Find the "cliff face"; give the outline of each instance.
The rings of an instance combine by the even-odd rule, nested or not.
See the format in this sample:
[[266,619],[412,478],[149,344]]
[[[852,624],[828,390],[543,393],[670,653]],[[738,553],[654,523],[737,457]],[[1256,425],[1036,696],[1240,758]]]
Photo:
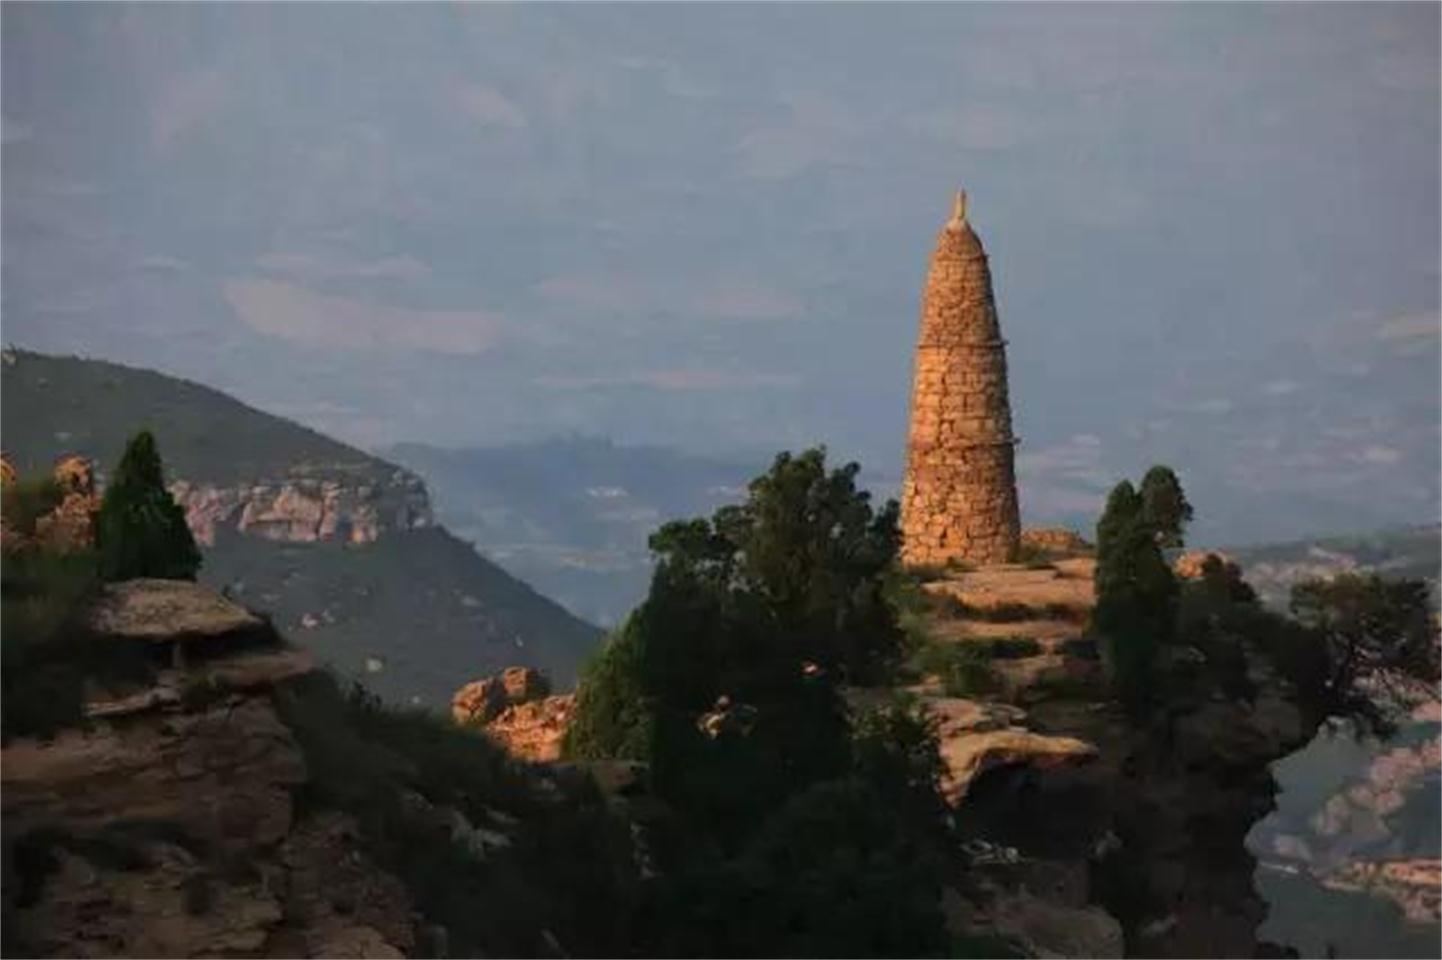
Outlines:
[[219,533],[228,531],[269,540],[307,543],[336,540],[353,543],[372,543],[384,534],[432,526],[434,521],[427,493],[420,479],[404,470],[395,470],[389,477],[376,481],[356,481],[340,478],[308,476],[302,469],[289,476],[264,483],[227,485],[180,480],[170,484],[171,493],[186,511],[187,520],[198,541],[212,547]]
[[[228,603],[198,586],[160,581],[131,581],[131,591],[108,598],[125,609],[96,627],[105,642],[119,645],[188,644],[204,659],[154,674],[145,690],[115,691],[86,705],[94,728],[66,731],[47,744],[18,739],[4,747],[1,769],[7,871],[5,933],[7,954],[34,956],[402,956],[416,947],[417,925],[406,887],[367,857],[356,821],[335,812],[300,813],[294,798],[310,777],[304,753],[272,703],[275,685],[309,669],[303,654],[256,642],[256,620]],[[204,619],[211,633],[164,633],[144,595],[153,588],[164,592],[165,621],[180,624]]]
[[[942,755],[964,786],[955,807],[973,864],[958,888],[962,925],[994,929],[1035,955],[1254,957],[1266,908],[1254,885],[1255,860],[1244,845],[1247,832],[1274,807],[1272,763],[1307,744],[1315,729],[1287,682],[1275,673],[1261,652],[1241,643],[1248,695],[1225,692],[1211,681],[1205,653],[1182,647],[1163,666],[1168,701],[1143,722],[1127,716],[1108,696],[1095,645],[1079,635],[1093,601],[1089,557],[1056,560],[1047,570],[1000,565],[925,584],[928,593],[940,599],[930,618],[930,632],[942,642],[991,651],[995,691],[972,701],[944,699],[928,684],[920,690],[941,715]],[[994,749],[1002,737],[1010,749]],[[1092,931],[1079,943],[1077,931]]]
[[[1006,930],[1011,905],[1026,901],[1032,914],[1057,918],[1069,911],[1102,909],[1119,924],[1127,955],[1170,957],[1251,957],[1258,949],[1257,931],[1267,911],[1253,884],[1255,861],[1243,844],[1247,833],[1271,808],[1276,787],[1269,764],[1305,744],[1312,731],[1283,688],[1264,677],[1255,703],[1217,700],[1181,706],[1140,727],[1110,705],[1094,700],[1060,699],[1039,701],[1009,720],[1046,740],[1075,739],[1092,746],[1088,763],[1045,764],[1022,757],[978,774],[957,809],[960,821],[981,852],[965,895],[986,906],[978,909],[983,918],[1042,950],[1069,950],[1033,930]],[[942,730],[954,741],[944,752],[962,751],[978,732]]]

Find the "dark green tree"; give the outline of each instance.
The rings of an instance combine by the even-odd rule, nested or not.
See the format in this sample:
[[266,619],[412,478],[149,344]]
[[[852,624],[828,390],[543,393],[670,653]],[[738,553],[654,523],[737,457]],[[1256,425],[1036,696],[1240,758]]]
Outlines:
[[1292,614],[1323,648],[1325,672],[1321,680],[1323,708],[1328,716],[1353,720],[1360,732],[1381,735],[1391,734],[1399,717],[1421,697],[1436,698],[1439,675],[1439,637],[1427,583],[1419,579],[1389,579],[1373,574],[1342,573],[1332,578],[1307,580],[1294,586],[1291,597]]
[[652,706],[642,684],[641,636],[637,620],[633,615],[607,638],[598,652],[586,666],[578,686],[576,714],[565,735],[564,750],[568,756],[578,759],[618,759],[644,761],[650,758],[653,729]]
[[[1114,683],[1120,697],[1136,712],[1144,711],[1156,694],[1154,665],[1161,646],[1171,641],[1175,621],[1178,589],[1175,577],[1162,554],[1162,543],[1171,536],[1180,540],[1181,510],[1148,512],[1146,498],[1125,480],[1113,488],[1097,527],[1096,604],[1093,614],[1093,628],[1105,639]],[[1153,468],[1148,477],[1172,475],[1166,468]],[[1171,505],[1186,503],[1178,485]],[[1154,481],[1153,490],[1165,490],[1165,482]]]
[[1144,476],[1140,489],[1141,507],[1143,520],[1152,530],[1160,546],[1164,548],[1179,548],[1184,546],[1184,529],[1193,517],[1193,508],[1186,498],[1175,472],[1170,467],[1155,464]]
[[898,547],[894,502],[876,511],[855,484],[856,464],[828,471],[822,450],[779,455],[770,471],[752,483],[745,503],[720,509],[710,518],[667,523],[650,540],[657,562],[649,593],[584,674],[567,751],[573,757],[638,759],[647,762],[651,790],[672,814],[647,837],[663,878],[650,889],[655,941],[641,951],[660,955],[889,954],[935,948],[941,941],[937,902],[941,861],[933,852],[947,848],[935,733],[920,714],[899,708],[852,716],[839,690],[843,683],[883,681],[902,653],[905,638],[885,588]]
[[107,487],[97,521],[96,534],[102,578],[113,581],[142,577],[193,580],[201,563],[201,554],[187,525],[184,513],[165,488],[161,461],[152,433],[143,429],[131,438]]
[[899,550],[898,509],[893,500],[874,510],[868,493],[855,487],[859,466],[853,462],[827,472],[823,447],[797,454],[779,453],[770,471],[751,482],[746,502],[718,510],[710,521],[699,519],[665,524],[650,540],[659,561],[657,577],[680,576],[739,614],[764,618],[778,658],[811,661],[854,682],[874,680],[898,660],[904,636],[885,590],[885,575]]

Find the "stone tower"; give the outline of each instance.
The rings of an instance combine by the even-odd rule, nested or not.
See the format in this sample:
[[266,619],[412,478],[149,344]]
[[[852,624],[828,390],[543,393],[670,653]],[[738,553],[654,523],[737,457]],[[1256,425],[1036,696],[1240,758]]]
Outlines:
[[902,560],[908,564],[940,565],[956,559],[977,564],[1005,563],[1015,557],[1020,532],[1004,340],[1000,334],[986,252],[967,220],[965,192],[958,192],[952,217],[939,234],[923,294],[910,414],[907,467],[902,494]]

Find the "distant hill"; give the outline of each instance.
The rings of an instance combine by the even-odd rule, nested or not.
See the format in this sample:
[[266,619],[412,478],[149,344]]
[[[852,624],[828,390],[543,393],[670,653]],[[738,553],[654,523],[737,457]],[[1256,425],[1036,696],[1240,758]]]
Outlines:
[[606,625],[619,621],[645,594],[652,566],[646,538],[664,521],[713,512],[721,504],[743,499],[748,480],[764,471],[771,457],[765,453],[708,458],[660,447],[618,445],[602,438],[570,437],[528,444],[476,449],[449,449],[419,444],[400,444],[384,452],[424,477],[435,494],[438,514],[450,528],[481,546],[485,553],[584,617]]
[[5,452],[22,472],[48,469],[56,456],[73,452],[92,459],[102,472],[117,462],[128,437],[144,425],[156,431],[168,471],[179,479],[224,483],[252,482],[288,474],[302,464],[355,479],[378,479],[394,471],[394,466],[286,419],[266,414],[212,388],[152,371],[99,360],[54,356],[19,350],[6,350],[0,372],[3,377],[3,441]]
[[[6,455],[23,472],[48,469],[58,456],[74,453],[93,459],[102,474],[116,462],[128,435],[143,425],[156,432],[173,490],[187,487],[192,528],[205,526],[208,537],[201,579],[272,615],[285,634],[390,699],[441,705],[461,683],[511,664],[537,665],[567,685],[601,632],[543,596],[431,521],[427,493],[419,480],[401,468],[289,421],[264,413],[213,389],[157,373],[101,361],[6,350],[0,373],[0,434]],[[345,514],[334,530],[317,519],[328,511]]]
[[1422,578],[1431,585],[1434,601],[1438,596],[1439,579],[1442,575],[1442,526],[1432,525],[1384,530],[1360,536],[1325,537],[1223,548],[1241,564],[1247,579],[1270,605],[1285,607],[1291,586],[1302,579],[1330,575],[1347,570],[1372,571],[1388,576]]

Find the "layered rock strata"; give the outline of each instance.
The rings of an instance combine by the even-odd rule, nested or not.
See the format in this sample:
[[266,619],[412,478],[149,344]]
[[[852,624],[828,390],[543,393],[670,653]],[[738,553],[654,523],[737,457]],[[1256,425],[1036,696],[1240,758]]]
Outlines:
[[255,484],[232,486],[176,481],[169,486],[172,495],[185,511],[189,525],[198,542],[212,546],[222,530],[275,541],[306,542],[338,540],[354,543],[371,543],[385,533],[431,526],[435,522],[423,483],[407,471],[397,471],[384,482],[344,482],[340,480],[298,476]]
[[[160,594],[142,584],[105,597],[106,612],[90,619],[99,642],[118,644],[187,643],[202,637],[215,656],[182,670],[160,670],[152,687],[129,696],[95,701],[90,706],[91,728],[66,730],[48,742],[12,740],[0,756],[0,807],[3,811],[7,862],[5,932],[7,948],[27,957],[152,956],[401,957],[419,950],[419,919],[405,885],[371,860],[355,819],[333,811],[300,812],[294,799],[310,776],[301,745],[275,709],[274,685],[311,668],[307,655],[272,642],[256,647],[257,623],[244,611],[192,584]],[[165,636],[158,627],[166,615],[187,632]]]
[[954,215],[939,234],[924,291],[914,370],[907,466],[902,493],[903,562],[914,565],[937,565],[957,561],[986,564],[1010,561],[1017,553],[1020,531],[1014,468],[1014,452],[1004,339],[1000,333],[986,252],[966,218],[965,195],[959,192]]

